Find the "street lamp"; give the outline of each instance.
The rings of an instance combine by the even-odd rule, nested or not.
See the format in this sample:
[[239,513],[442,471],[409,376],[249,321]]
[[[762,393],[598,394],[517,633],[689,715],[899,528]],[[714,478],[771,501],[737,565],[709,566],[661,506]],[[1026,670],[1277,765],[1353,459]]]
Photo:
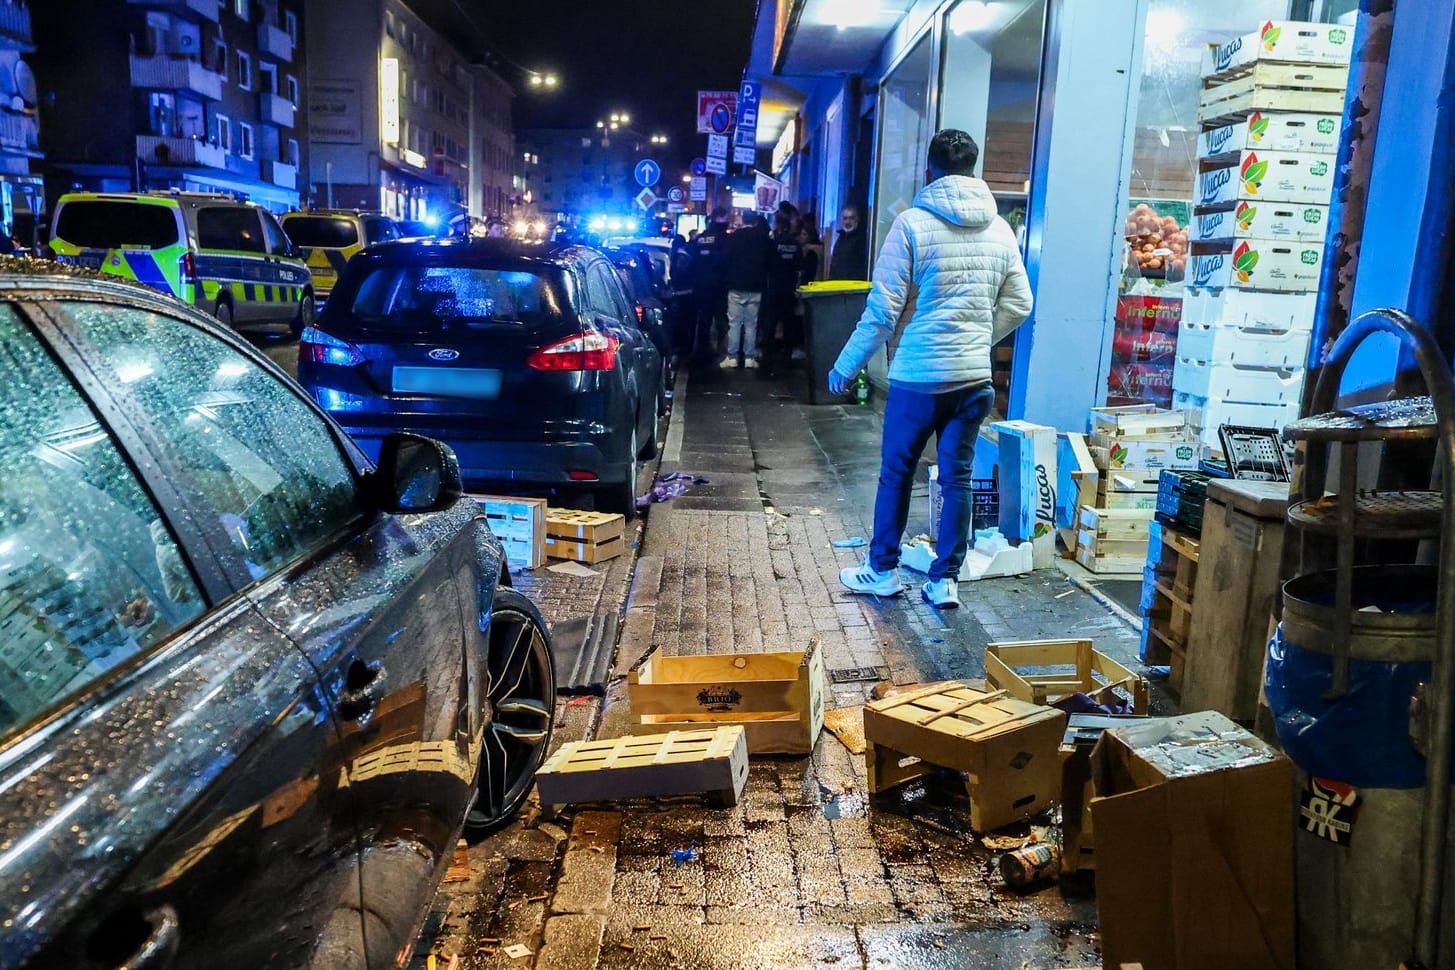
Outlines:
[[664,145],[668,143],[668,137],[664,135],[651,135],[650,142],[655,145]]
[[535,89],[553,89],[557,87],[559,83],[559,77],[552,73],[542,73],[531,71],[528,76],[528,82],[529,86]]
[[683,174],[680,180],[684,183],[691,183],[694,177],[690,174]]

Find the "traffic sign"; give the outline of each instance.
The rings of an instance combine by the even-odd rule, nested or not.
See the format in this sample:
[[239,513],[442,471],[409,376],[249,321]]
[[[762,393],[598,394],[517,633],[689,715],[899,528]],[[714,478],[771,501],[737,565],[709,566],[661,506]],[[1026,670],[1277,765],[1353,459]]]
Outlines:
[[753,165],[757,163],[756,151],[755,147],[739,145],[734,148],[733,157],[734,163],[742,165]]
[[738,91],[698,91],[697,128],[699,133],[706,134],[715,132],[723,133],[732,127],[735,120]]
[[669,214],[681,214],[687,212],[687,205],[683,203],[669,203],[668,208]]
[[686,201],[686,192],[679,186],[675,186],[668,190],[667,197],[669,202],[673,204],[679,204]]
[[654,161],[650,159],[641,159],[634,168],[634,175],[638,184],[646,189],[655,185],[659,181],[661,173],[660,166]]
[[709,122],[712,132],[719,134],[725,134],[733,125],[733,112],[726,104],[720,103],[713,107],[709,115]]
[[691,201],[706,201],[707,197],[707,180],[705,176],[697,176],[693,178],[689,188],[689,197]]
[[644,210],[648,210],[658,202],[658,196],[649,188],[644,188],[636,196],[634,201],[638,207]]
[[712,171],[711,161],[715,158],[720,159],[727,159],[729,152],[729,137],[721,134],[708,135],[708,154],[707,170]]
[[756,109],[761,102],[762,86],[761,82],[751,81],[744,81],[740,87],[738,94],[739,105],[743,108],[751,107]]
[[707,171],[705,158],[699,157],[693,159],[690,166],[691,174],[696,177],[705,175]]
[[707,171],[712,174],[725,175],[727,171],[727,157],[711,156],[707,160]]

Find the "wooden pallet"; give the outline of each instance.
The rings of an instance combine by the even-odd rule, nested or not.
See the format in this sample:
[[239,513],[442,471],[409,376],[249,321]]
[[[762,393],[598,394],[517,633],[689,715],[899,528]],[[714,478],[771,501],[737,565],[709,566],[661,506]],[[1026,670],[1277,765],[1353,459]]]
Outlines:
[[1030,703],[1052,704],[1074,693],[1087,694],[1102,703],[1121,697],[1131,703],[1133,714],[1147,714],[1148,688],[1146,681],[1129,669],[1095,649],[1092,639],[999,642],[987,644],[984,661],[988,684]]
[[1164,649],[1148,657],[1148,663],[1166,663],[1170,668],[1169,685],[1180,693],[1193,614],[1193,594],[1196,583],[1200,546],[1198,540],[1164,525],[1162,531],[1164,547],[1162,557],[1156,568],[1154,604],[1143,619],[1153,641],[1161,644]]
[[1067,719],[1062,711],[1025,702],[1002,690],[984,691],[962,682],[950,681],[909,689],[867,704],[864,709],[865,753],[870,793],[878,793],[941,768],[967,772],[972,828],[978,832],[992,831],[1049,807],[1060,796],[1061,770],[1058,751]]
[[632,798],[705,793],[719,805],[735,806],[743,791],[748,772],[747,736],[741,726],[721,726],[705,730],[673,731],[660,735],[623,737],[606,740],[565,743],[539,770],[535,779],[541,804],[553,812],[565,804]]

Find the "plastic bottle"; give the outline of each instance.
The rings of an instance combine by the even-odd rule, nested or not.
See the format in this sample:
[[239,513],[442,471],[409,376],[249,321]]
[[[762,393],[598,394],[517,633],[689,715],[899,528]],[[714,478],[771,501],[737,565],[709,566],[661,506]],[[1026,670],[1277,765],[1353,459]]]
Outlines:
[[855,382],[853,390],[854,401],[857,406],[867,406],[870,398],[870,385],[866,372],[860,372]]

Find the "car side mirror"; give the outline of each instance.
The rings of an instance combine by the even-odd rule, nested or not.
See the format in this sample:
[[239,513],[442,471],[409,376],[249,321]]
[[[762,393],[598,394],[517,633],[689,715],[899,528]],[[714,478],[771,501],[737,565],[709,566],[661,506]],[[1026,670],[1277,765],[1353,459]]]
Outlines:
[[457,457],[448,445],[428,437],[407,433],[392,433],[383,438],[375,479],[377,499],[382,510],[394,514],[436,512],[450,507],[462,496],[463,488]]

